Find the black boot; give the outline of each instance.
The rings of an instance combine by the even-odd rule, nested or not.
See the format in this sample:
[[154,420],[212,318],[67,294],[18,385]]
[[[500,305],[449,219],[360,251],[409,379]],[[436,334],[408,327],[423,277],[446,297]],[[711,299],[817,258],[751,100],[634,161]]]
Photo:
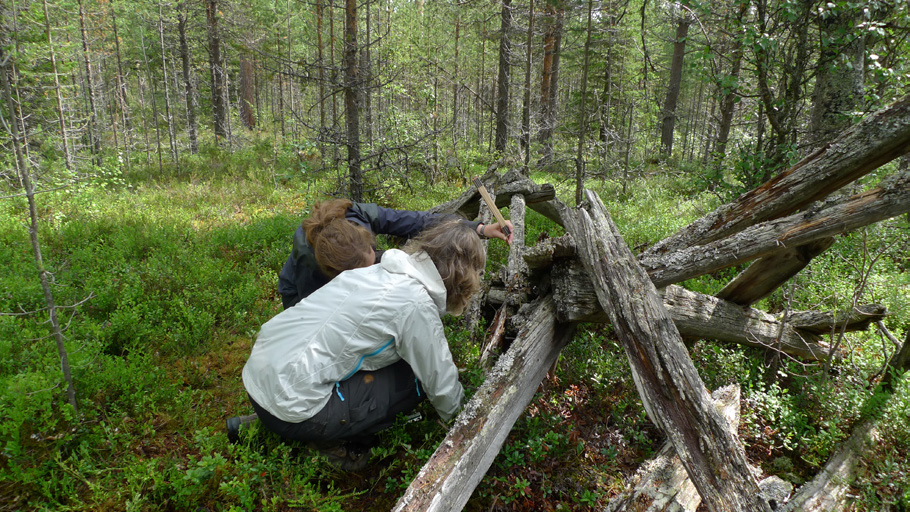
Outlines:
[[252,415],[233,417],[226,420],[227,435],[230,443],[234,444],[238,442],[240,430],[242,426],[249,424],[258,419],[257,415],[253,414]]

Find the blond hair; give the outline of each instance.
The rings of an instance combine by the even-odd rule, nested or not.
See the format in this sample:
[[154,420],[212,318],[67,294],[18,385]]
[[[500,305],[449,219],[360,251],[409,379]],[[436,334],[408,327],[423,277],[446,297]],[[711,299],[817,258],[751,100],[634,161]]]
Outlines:
[[486,255],[480,239],[471,227],[457,220],[446,220],[429,227],[416,238],[409,241],[403,250],[412,256],[424,251],[434,263],[441,276],[447,292],[446,305],[448,312],[454,315],[460,315],[469,299],[480,288],[480,271],[485,267]]
[[369,259],[376,240],[372,232],[347,220],[345,216],[347,211],[353,204],[350,200],[339,199],[316,203],[310,216],[301,223],[306,233],[308,242],[313,250],[317,264],[322,272],[330,277],[335,277],[343,271],[368,265],[372,263]]

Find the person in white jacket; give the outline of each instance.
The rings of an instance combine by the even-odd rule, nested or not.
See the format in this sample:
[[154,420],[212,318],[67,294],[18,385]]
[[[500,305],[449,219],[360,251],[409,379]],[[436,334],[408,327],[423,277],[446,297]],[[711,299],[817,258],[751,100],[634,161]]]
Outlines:
[[400,250],[387,250],[378,264],[344,272],[294,306],[263,324],[241,376],[255,412],[266,428],[286,439],[307,442],[329,449],[351,466],[367,462],[355,447],[367,444],[374,434],[391,425],[398,414],[411,411],[426,397],[445,421],[454,417],[460,409],[464,394],[444,333],[440,316],[446,313],[460,314],[472,294],[478,289],[486,257],[481,241],[470,227],[457,221],[448,221],[430,227]]

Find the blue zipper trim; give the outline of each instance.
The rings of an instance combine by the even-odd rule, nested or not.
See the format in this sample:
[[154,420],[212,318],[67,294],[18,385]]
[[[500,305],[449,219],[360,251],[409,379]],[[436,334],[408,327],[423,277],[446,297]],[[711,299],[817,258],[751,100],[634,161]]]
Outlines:
[[415,377],[415,387],[417,392],[417,396],[420,397],[421,395],[419,386],[419,382],[418,378]]
[[360,368],[367,357],[372,357],[377,355],[392,345],[394,341],[394,337],[384,345],[378,349],[370,353],[361,356],[357,364],[354,369],[337,382],[336,380],[336,393],[343,402],[345,399],[340,392],[340,382],[348,379],[354,375]]

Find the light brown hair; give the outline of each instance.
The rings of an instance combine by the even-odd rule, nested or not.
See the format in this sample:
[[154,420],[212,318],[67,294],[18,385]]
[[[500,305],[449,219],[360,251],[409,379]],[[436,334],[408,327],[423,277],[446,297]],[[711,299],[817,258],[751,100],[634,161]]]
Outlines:
[[404,247],[404,251],[413,255],[423,251],[431,258],[440,274],[447,292],[446,306],[449,313],[455,315],[461,314],[469,299],[480,288],[480,271],[485,267],[486,255],[479,236],[469,226],[457,220],[447,220],[436,224],[423,231],[418,237],[409,241]]
[[329,277],[335,277],[343,271],[368,265],[373,262],[369,260],[376,237],[368,230],[345,219],[345,214],[353,203],[345,198],[315,203],[310,216],[301,223],[306,233],[308,243],[312,248],[321,271]]

